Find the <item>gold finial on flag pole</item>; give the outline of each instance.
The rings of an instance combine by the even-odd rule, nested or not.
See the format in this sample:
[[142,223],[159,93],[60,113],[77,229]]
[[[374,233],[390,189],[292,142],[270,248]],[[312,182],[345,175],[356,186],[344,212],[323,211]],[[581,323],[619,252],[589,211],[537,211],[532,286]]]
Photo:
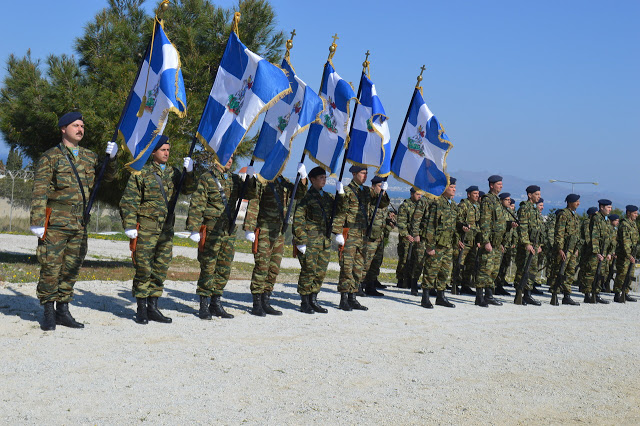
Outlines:
[[338,36],[337,33],[333,36],[332,35],[333,41],[330,47],[329,48],[330,53],[329,54],[328,61],[331,63],[333,57],[337,48],[336,40],[340,38]]
[[363,65],[363,73],[366,73],[368,78],[369,76],[370,78],[370,63],[368,60],[369,55],[370,57],[370,53],[368,49],[367,52],[364,54],[366,55],[365,60],[362,65]]
[[236,34],[239,38],[239,29],[238,25],[240,20],[241,14],[240,12],[235,12],[234,15],[232,23],[232,29]]
[[286,41],[286,49],[285,56],[284,56],[287,61],[289,61],[290,57],[290,50],[292,49],[293,45],[292,39],[293,39],[296,34],[296,32],[294,28],[293,31],[289,34],[291,34],[291,38]]
[[420,74],[419,75],[417,78],[417,82],[415,88],[420,90],[422,94],[422,88],[420,84],[423,79],[422,75],[425,70],[426,70],[426,66],[424,65],[422,65]]

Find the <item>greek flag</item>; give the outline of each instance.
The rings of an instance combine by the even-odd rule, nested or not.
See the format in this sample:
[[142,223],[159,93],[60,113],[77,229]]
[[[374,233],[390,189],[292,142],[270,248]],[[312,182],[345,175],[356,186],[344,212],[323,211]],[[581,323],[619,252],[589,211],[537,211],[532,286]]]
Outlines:
[[125,145],[134,159],[125,165],[133,172],[139,172],[146,162],[154,146],[154,142],[162,133],[166,125],[169,112],[173,112],[182,118],[186,115],[187,104],[183,78],[181,71],[178,51],[172,44],[164,32],[162,26],[156,19],[151,46],[147,51],[145,58],[133,87],[129,104],[125,108],[118,130],[119,136],[124,139]]
[[391,162],[391,173],[400,180],[411,185],[417,189],[436,196],[440,196],[448,184],[448,176],[446,172],[446,158],[449,151],[453,146],[444,132],[443,128],[425,103],[419,89],[415,89],[413,98],[403,132],[398,141],[396,151]]
[[320,118],[310,125],[305,148],[305,152],[319,165],[334,174],[338,164],[338,159],[343,150],[350,120],[349,101],[356,96],[351,86],[336,73],[331,63],[327,62],[324,69],[321,96],[325,98],[326,105],[320,114]]
[[363,73],[360,84],[361,91],[360,102],[356,109],[353,126],[350,136],[348,146],[347,159],[350,163],[366,167],[371,166],[376,168],[378,175],[384,177],[390,175],[390,167],[391,151],[390,136],[387,119],[383,106],[376,92],[375,86],[365,73]]
[[267,112],[253,154],[253,158],[265,162],[258,176],[261,180],[272,181],[283,171],[288,159],[293,138],[306,129],[317,116],[323,108],[323,103],[321,98],[297,76],[289,60],[284,58],[281,66],[287,73],[292,92],[283,98]]
[[283,71],[249,50],[239,39],[233,30],[230,35],[212,88],[197,131],[197,136],[205,148],[213,152],[220,164],[226,164],[247,132],[255,122],[260,113],[272,106],[291,91],[287,77]]

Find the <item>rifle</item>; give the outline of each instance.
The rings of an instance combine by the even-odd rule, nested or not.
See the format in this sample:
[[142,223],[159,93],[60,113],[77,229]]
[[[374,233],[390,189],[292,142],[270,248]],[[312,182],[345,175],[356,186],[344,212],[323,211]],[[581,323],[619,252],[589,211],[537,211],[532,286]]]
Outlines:
[[559,306],[557,294],[558,289],[562,287],[566,278],[566,268],[568,261],[569,256],[568,252],[570,247],[572,246],[572,242],[575,236],[571,236],[569,240],[566,243],[564,253],[565,251],[565,258],[561,265],[559,272],[550,290],[552,294],[550,304],[554,306]]
[[[403,271],[404,282],[409,284],[409,288],[413,286],[412,282],[413,280],[412,268],[413,264],[411,261],[413,250],[413,242],[410,242],[408,247],[406,260]],[[417,292],[417,287],[416,290]]]
[[[458,284],[462,282],[461,270],[461,266],[463,259],[464,247],[460,248],[457,256],[456,261],[454,264],[452,284],[452,294],[457,295],[458,293]],[[463,233],[461,242],[464,244],[466,240],[467,233]],[[463,227],[468,227],[468,225],[464,223]]]
[[522,305],[523,303],[522,296],[523,298],[523,290],[529,278],[529,271],[530,267],[536,248],[539,232],[537,229],[533,234],[531,240],[534,253],[529,252],[526,260],[525,265],[522,276],[517,286],[515,299],[514,303],[518,305]]
[[609,292],[610,294],[611,290],[610,283],[613,278],[613,277],[615,270],[615,266],[613,256],[612,257],[611,263],[609,266],[609,271],[607,276],[605,280],[602,284],[601,287],[601,291]]
[[[626,303],[626,294],[625,292],[630,286],[631,281],[636,279],[632,277],[632,273],[635,267],[635,263],[630,263],[627,270],[625,275],[625,279],[622,286],[621,293],[621,297],[622,303]],[[638,253],[638,248],[640,248],[640,244],[637,244],[634,251],[634,259],[637,259]]]

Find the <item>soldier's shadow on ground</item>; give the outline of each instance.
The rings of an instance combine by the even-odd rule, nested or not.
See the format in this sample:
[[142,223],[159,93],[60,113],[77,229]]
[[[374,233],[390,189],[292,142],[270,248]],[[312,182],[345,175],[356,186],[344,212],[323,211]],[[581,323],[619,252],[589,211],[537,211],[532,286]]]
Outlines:
[[73,306],[83,307],[94,310],[110,313],[117,317],[125,319],[133,319],[131,308],[130,292],[126,292],[125,290],[121,290],[117,293],[117,297],[102,294],[98,294],[88,290],[76,288],[74,298],[70,305],[73,311]]
[[0,314],[8,317],[12,316],[16,316],[25,321],[29,321],[39,323],[42,319],[42,315],[43,309],[40,305],[38,299],[34,296],[21,293],[10,287],[6,289],[14,294],[0,294]]

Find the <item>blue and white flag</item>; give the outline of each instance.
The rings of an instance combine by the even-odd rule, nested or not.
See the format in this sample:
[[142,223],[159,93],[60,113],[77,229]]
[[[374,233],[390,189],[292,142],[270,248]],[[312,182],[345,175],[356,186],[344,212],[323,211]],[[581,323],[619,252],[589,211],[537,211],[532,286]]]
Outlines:
[[390,174],[391,147],[390,136],[386,114],[376,91],[375,86],[365,73],[363,73],[360,84],[361,91],[360,102],[356,109],[353,126],[348,144],[347,162],[366,167],[375,167],[377,176],[385,177]]
[[317,117],[323,107],[323,100],[296,75],[295,71],[287,58],[284,58],[281,66],[287,73],[292,92],[283,98],[267,112],[253,154],[253,158],[265,162],[258,176],[260,180],[273,181],[282,172],[288,160],[291,148],[291,143],[295,136],[304,131]]
[[321,96],[325,97],[326,103],[318,120],[310,125],[305,148],[305,152],[319,165],[334,174],[338,165],[338,159],[344,148],[344,144],[347,134],[350,120],[349,101],[356,96],[351,85],[341,78],[335,71],[331,63],[327,62],[324,68]]
[[258,55],[250,51],[239,39],[233,30],[230,35],[212,88],[197,131],[197,136],[205,148],[212,152],[221,164],[226,164],[247,132],[256,121],[260,113],[272,106],[291,91],[287,77],[283,71]]
[[399,139],[395,154],[391,162],[391,173],[400,180],[411,185],[418,190],[437,196],[442,194],[448,183],[448,175],[446,171],[446,158],[449,151],[453,146],[446,135],[443,128],[425,103],[419,89],[415,89],[413,100],[402,134]]
[[173,112],[182,118],[186,115],[187,103],[178,50],[172,44],[164,32],[161,24],[156,20],[154,29],[153,44],[148,50],[137,79],[132,90],[130,102],[126,108],[118,129],[119,136],[124,139],[125,145],[133,157],[133,161],[125,165],[133,172],[139,172],[147,161],[155,144],[155,139],[161,135],[166,125],[169,112]]

